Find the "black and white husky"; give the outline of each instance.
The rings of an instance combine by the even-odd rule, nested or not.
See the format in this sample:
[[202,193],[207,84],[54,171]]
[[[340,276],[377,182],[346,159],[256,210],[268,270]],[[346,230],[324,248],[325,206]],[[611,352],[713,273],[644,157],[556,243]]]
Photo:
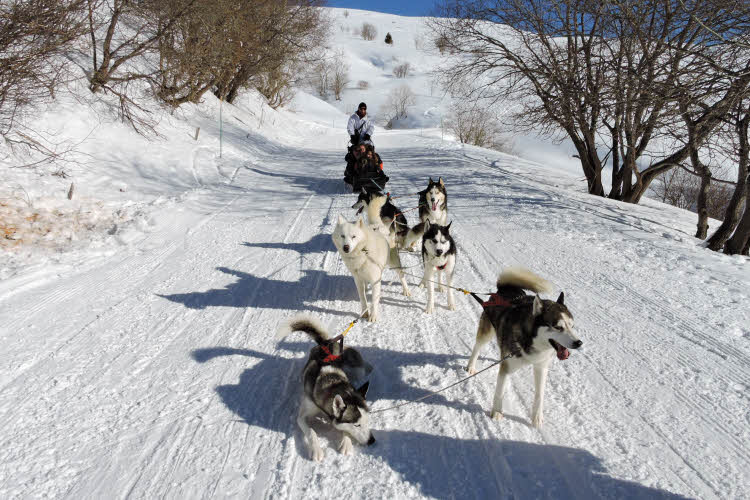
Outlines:
[[277,340],[297,331],[302,331],[312,338],[317,344],[311,351],[302,375],[303,393],[297,420],[298,424],[304,435],[304,441],[312,459],[320,462],[324,456],[317,434],[308,424],[308,418],[324,415],[335,429],[342,433],[338,449],[344,455],[352,454],[353,448],[352,439],[361,444],[371,445],[376,441],[370,430],[370,411],[365,399],[369,382],[356,390],[350,382],[350,376],[358,379],[369,367],[356,349],[346,348],[342,352],[338,343],[330,343],[327,329],[314,318],[300,315],[295,317],[279,328]]
[[428,294],[427,304],[424,311],[428,314],[432,313],[434,309],[434,297],[433,282],[437,281],[439,293],[446,290],[441,281],[444,275],[447,287],[448,307],[451,311],[455,310],[452,285],[456,261],[456,245],[449,232],[450,224],[443,226],[429,221],[425,223],[425,229],[422,241],[422,258],[424,266],[424,274],[421,285],[426,286]]
[[555,356],[561,360],[568,359],[570,349],[578,349],[582,344],[573,331],[573,316],[564,304],[564,293],[560,294],[557,301],[542,299],[537,295],[527,295],[524,290],[540,293],[550,291],[551,285],[545,280],[524,268],[510,268],[501,273],[497,281],[497,293],[483,306],[484,310],[480,318],[476,336],[476,342],[466,369],[471,374],[476,373],[475,364],[481,349],[494,335],[500,348],[502,358],[509,354],[513,356],[500,364],[491,413],[492,418],[498,420],[503,416],[502,410],[503,398],[508,382],[507,376],[523,366],[533,365],[535,387],[535,397],[531,415],[532,426],[539,428],[543,423],[543,403],[545,386],[549,365]]
[[425,229],[425,223],[428,221],[433,224],[446,225],[448,218],[448,197],[445,184],[441,177],[435,182],[430,176],[427,188],[419,193],[419,217],[421,222],[409,230],[405,238],[405,242],[404,246],[408,248],[413,248],[414,244],[423,236]]
[[404,240],[409,230],[407,220],[403,213],[392,202],[390,196],[380,193],[362,191],[359,195],[356,203],[351,206],[356,209],[358,215],[364,210],[367,215],[368,224],[372,226],[382,226],[386,230],[389,241],[393,241],[399,247],[403,246]]

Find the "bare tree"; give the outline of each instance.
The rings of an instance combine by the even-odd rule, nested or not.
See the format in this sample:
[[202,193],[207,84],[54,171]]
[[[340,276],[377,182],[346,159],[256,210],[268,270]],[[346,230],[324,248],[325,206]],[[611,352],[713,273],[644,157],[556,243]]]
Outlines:
[[373,24],[365,22],[363,23],[360,31],[361,36],[364,40],[373,41],[377,35],[377,29]]
[[385,113],[388,118],[389,126],[392,126],[394,121],[407,117],[407,112],[408,106],[414,105],[416,102],[416,96],[408,85],[402,85],[394,89],[388,94],[384,109],[385,109]]
[[460,142],[510,153],[513,149],[511,141],[504,135],[501,129],[497,114],[486,104],[474,101],[467,101],[457,100],[452,103],[445,126]]
[[[614,164],[611,197],[637,203],[655,177],[683,161],[690,154],[687,146],[656,156],[651,143],[674,124],[678,115],[677,102],[692,94],[691,89],[705,84],[700,70],[716,57],[716,39],[695,19],[697,15],[725,33],[737,26],[727,9],[717,9],[711,1],[684,7],[679,0],[592,2],[584,0],[479,0],[472,2],[449,0],[440,18],[434,18],[430,23],[435,38],[453,55],[443,70],[443,83],[451,92],[460,94],[467,78],[484,83],[478,88],[482,95],[503,98],[510,95],[519,103],[516,117],[520,124],[551,134],[564,132],[574,145],[591,194],[604,196],[601,174],[604,164],[611,159]],[[750,82],[750,72],[735,68],[735,75],[723,79],[724,86],[715,85],[716,97],[695,116],[695,139],[698,145],[708,137]],[[650,164],[641,169],[645,159]]]
[[346,86],[350,81],[348,72],[350,67],[344,61],[344,55],[343,51],[338,51],[335,56],[336,63],[335,64],[332,71],[331,84],[331,89],[336,100],[341,100],[341,95]]
[[409,73],[410,68],[410,64],[407,62],[405,62],[393,68],[393,75],[397,78],[405,78]]
[[[740,241],[743,237],[743,229],[738,228],[740,220],[743,216],[743,204],[747,213],[747,205],[748,161],[750,157],[750,141],[748,137],[748,130],[750,126],[750,114],[747,109],[738,108],[734,126],[737,139],[738,178],[736,187],[725,214],[723,222],[707,241],[709,248],[717,251],[723,248],[729,253],[739,253],[744,245]],[[725,247],[735,231],[739,231],[738,237],[733,240],[731,251]]]
[[330,30],[330,25],[322,10],[317,8],[320,4],[320,0],[303,0],[291,3],[268,0],[242,0],[235,2],[234,21],[229,37],[224,41],[229,47],[229,55],[225,60],[214,89],[215,95],[229,102],[233,101],[241,89],[252,86],[254,80],[265,73],[273,71],[293,60],[300,64],[311,64],[317,59],[319,47],[323,46]]
[[55,95],[55,89],[69,76],[65,70],[68,63],[63,57],[73,42],[85,33],[86,23],[84,0],[7,0],[0,3],[0,134],[12,143],[23,142],[35,149],[39,150],[34,144],[20,137],[10,138],[8,134],[25,108]]

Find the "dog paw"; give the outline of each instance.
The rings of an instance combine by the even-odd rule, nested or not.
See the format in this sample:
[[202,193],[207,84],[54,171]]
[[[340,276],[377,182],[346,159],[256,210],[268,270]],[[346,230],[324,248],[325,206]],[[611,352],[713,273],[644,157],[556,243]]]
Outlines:
[[420,287],[418,288],[425,288],[425,284],[424,282],[420,282],[418,286]]
[[455,311],[456,309],[456,307],[454,303],[449,303],[447,307],[449,311]]
[[410,290],[408,289],[404,289],[402,293],[403,295],[407,297],[411,297],[412,295]]
[[363,310],[361,313],[361,317],[364,318],[368,318],[370,314],[369,310]]
[[425,308],[424,311],[426,314],[432,314],[433,312],[433,307],[428,306],[428,307]]
[[468,366],[464,369],[470,374],[468,375],[473,375],[477,373],[477,371],[475,367],[473,366]]
[[439,285],[437,288],[437,291],[440,293],[444,293],[447,289],[443,285]]
[[315,446],[310,449],[310,453],[312,461],[321,462],[324,458],[324,450],[319,446]]
[[378,318],[377,315],[372,314],[374,315],[369,315],[367,316],[367,320],[372,323],[377,321]]
[[341,441],[338,449],[341,454],[346,455],[351,455],[353,451],[353,445],[350,438],[348,436],[344,436]]
[[502,412],[501,411],[493,410],[490,416],[492,420],[498,421],[502,420],[504,416]]
[[543,417],[542,413],[537,415],[532,415],[532,417],[531,422],[533,427],[539,429],[543,426]]

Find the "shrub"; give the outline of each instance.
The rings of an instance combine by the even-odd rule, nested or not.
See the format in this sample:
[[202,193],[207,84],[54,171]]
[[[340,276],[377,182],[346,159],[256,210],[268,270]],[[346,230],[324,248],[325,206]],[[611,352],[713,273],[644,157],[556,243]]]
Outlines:
[[377,30],[375,26],[369,23],[364,22],[362,26],[360,32],[361,36],[364,40],[373,41],[377,35]]
[[407,118],[407,107],[416,103],[416,96],[409,86],[403,85],[394,89],[389,94],[385,106],[385,111],[391,123],[394,119]]
[[393,44],[393,40],[391,34],[389,33],[387,33],[385,39],[385,43],[391,45]]
[[408,75],[410,67],[410,64],[407,62],[404,63],[395,67],[393,71],[394,76],[398,78],[404,78]]
[[369,83],[368,81],[360,80],[357,85],[359,90],[365,90],[369,88]]

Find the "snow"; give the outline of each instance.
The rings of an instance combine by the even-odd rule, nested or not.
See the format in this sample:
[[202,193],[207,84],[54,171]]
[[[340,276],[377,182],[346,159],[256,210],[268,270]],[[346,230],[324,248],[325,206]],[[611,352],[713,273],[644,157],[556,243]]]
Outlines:
[[[335,40],[351,57],[352,81],[370,80],[370,91],[348,90],[343,101],[327,103],[301,91],[285,111],[273,111],[251,92],[232,107],[208,96],[200,106],[185,106],[173,115],[158,108],[160,140],[148,141],[104,112],[76,104],[85,93],[73,88],[37,118],[55,136],[77,146],[65,179],[48,171],[9,168],[19,161],[6,150],[2,157],[2,226],[15,228],[2,245],[0,276],[0,492],[1,498],[66,497],[426,498],[740,498],[748,496],[750,353],[750,261],[711,252],[693,237],[696,215],[650,200],[633,205],[588,196],[581,173],[551,146],[525,138],[518,157],[455,143],[434,128],[376,131],[375,137],[398,207],[411,208],[429,176],[447,181],[451,230],[458,244],[457,286],[488,292],[502,267],[522,264],[550,280],[566,297],[585,347],[550,367],[543,429],[529,427],[534,378],[529,368],[512,375],[503,421],[488,418],[495,381],[494,369],[440,395],[372,416],[376,444],[344,457],[335,450],[335,436],[321,427],[326,456],[322,464],[309,461],[296,424],[301,370],[312,343],[300,333],[277,343],[273,336],[281,322],[302,311],[314,315],[338,334],[358,315],[357,289],[329,239],[339,213],[352,220],[354,196],[341,190],[346,117],[362,99],[375,116],[388,91],[391,51],[427,70],[437,55],[418,56],[413,41],[421,28],[417,19],[331,8],[337,21],[353,27],[367,19],[378,27],[378,38],[365,43],[338,29]],[[403,254],[414,296],[404,299],[394,273],[386,271],[380,321],[356,324],[346,340],[375,366],[369,396],[375,410],[421,397],[464,377],[480,311],[474,300],[459,293],[456,312],[447,311],[443,294],[437,294],[435,314],[423,314],[426,292],[416,287],[421,275],[419,255]],[[428,79],[421,73],[406,81],[423,97],[413,109],[421,116],[446,109],[430,97]],[[498,358],[493,343],[479,356],[479,370]],[[393,33],[395,48],[381,43],[386,31]],[[70,181],[76,184],[73,200],[66,200]],[[223,121],[219,158],[219,107]],[[526,155],[545,155],[543,165]]]

